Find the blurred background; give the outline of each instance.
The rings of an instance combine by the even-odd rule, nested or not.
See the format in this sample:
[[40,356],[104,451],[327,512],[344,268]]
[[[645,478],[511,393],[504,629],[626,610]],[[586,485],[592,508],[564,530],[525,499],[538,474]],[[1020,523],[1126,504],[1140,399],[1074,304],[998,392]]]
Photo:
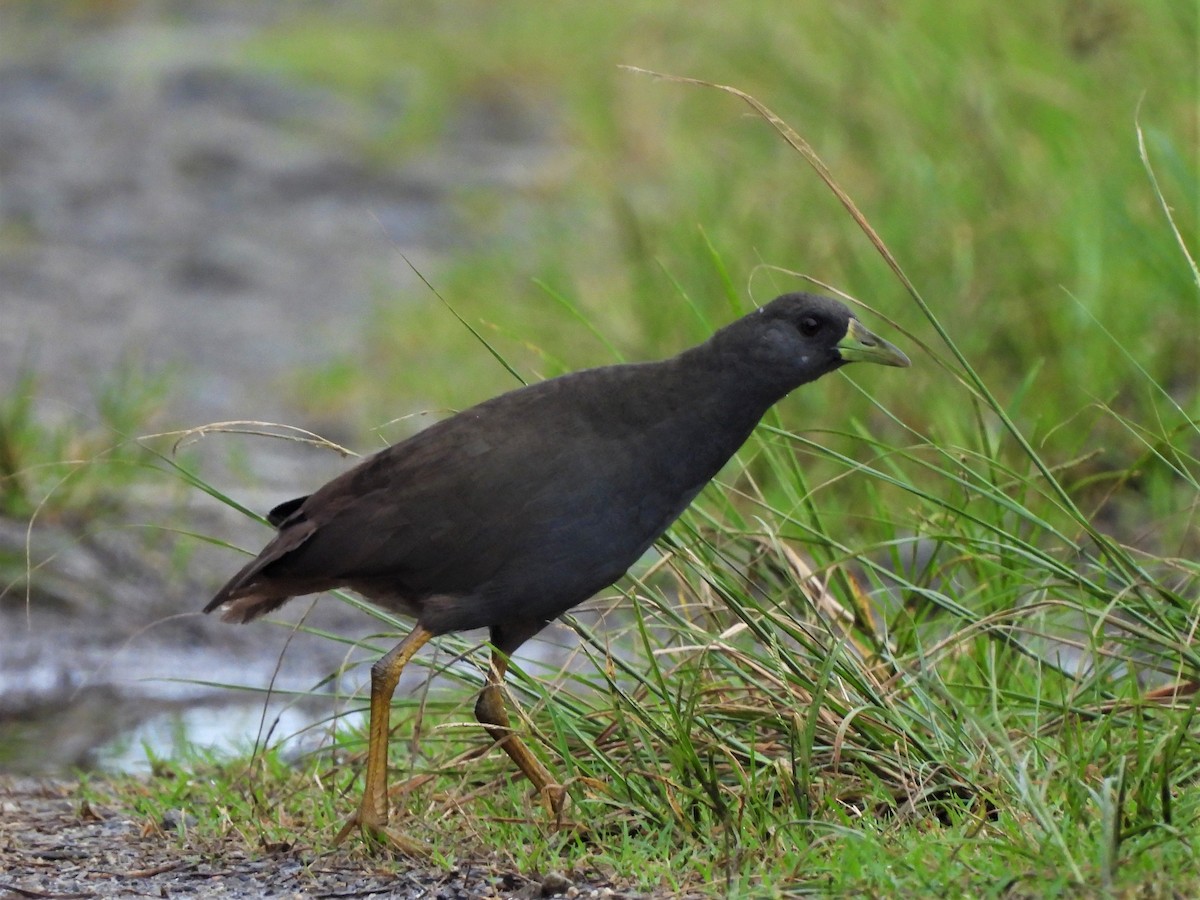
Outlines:
[[[289,424],[363,453],[517,384],[448,305],[528,381],[589,365],[670,355],[757,303],[817,279],[865,302],[865,322],[915,356],[911,371],[852,375],[872,391],[807,392],[783,404],[781,420],[802,433],[855,422],[898,435],[875,401],[902,423],[951,444],[978,426],[952,389],[936,332],[831,192],[773,130],[730,95],[629,73],[624,64],[733,85],[759,98],[810,143],[890,248],[955,342],[1102,526],[1134,546],[1195,558],[1195,495],[1149,452],[1155,442],[1121,421],[1158,421],[1158,405],[1195,422],[1200,355],[1196,271],[1200,136],[1197,7],[1189,0],[1030,0],[1000,5],[876,0],[675,4],[487,2],[73,2],[0,4],[0,771],[61,772],[72,766],[135,768],[179,739],[238,743],[255,738],[264,707],[259,695],[241,708],[211,682],[307,687],[351,653],[346,646],[281,629],[237,629],[197,616],[200,606],[268,532],[215,493],[257,512],[314,487],[349,464],[335,452],[297,442],[190,428],[238,420]],[[308,622],[352,635],[372,627],[328,602]],[[871,526],[849,512],[837,519],[845,541]],[[820,437],[854,457],[852,435]]]

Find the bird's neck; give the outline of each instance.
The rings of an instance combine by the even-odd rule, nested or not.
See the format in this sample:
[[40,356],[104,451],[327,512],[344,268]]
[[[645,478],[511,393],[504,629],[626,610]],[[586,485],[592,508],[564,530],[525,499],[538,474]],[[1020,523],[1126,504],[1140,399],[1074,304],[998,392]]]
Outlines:
[[690,363],[686,353],[662,364],[667,367],[660,385],[669,385],[670,408],[663,411],[662,427],[672,429],[694,454],[699,467],[714,473],[738,450],[770,407],[788,393],[786,389],[766,382],[745,366],[736,362],[721,366],[720,360],[706,359],[703,366]]

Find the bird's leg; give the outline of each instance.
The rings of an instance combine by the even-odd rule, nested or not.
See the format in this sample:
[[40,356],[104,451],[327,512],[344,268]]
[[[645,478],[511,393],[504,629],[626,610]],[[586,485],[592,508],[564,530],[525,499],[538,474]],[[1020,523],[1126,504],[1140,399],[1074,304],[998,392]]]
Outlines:
[[387,773],[390,705],[393,695],[403,669],[416,652],[433,637],[433,633],[418,624],[399,644],[375,663],[371,670],[371,692],[367,765],[363,795],[358,809],[342,827],[334,841],[337,846],[357,827],[366,833],[384,840],[408,855],[424,856],[425,852],[420,844],[388,828],[389,806],[387,787]]
[[566,793],[564,789],[511,728],[503,697],[503,680],[508,664],[508,655],[499,650],[493,650],[487,681],[476,703],[475,712],[476,719],[528,778],[556,821],[560,820]]

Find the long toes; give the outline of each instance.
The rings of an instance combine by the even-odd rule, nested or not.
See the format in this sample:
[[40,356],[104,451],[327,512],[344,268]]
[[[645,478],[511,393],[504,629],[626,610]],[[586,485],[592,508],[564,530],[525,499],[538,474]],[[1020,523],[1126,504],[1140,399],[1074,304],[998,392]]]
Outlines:
[[396,852],[415,859],[426,860],[432,856],[432,849],[422,842],[407,836],[391,828],[386,828],[376,832],[375,836]]
[[355,811],[346,821],[338,832],[332,842],[333,846],[340,846],[350,834],[360,829],[361,824],[360,821],[359,812]]
[[365,815],[361,809],[355,811],[343,825],[333,840],[333,846],[340,846],[353,832],[359,832],[368,846],[385,848],[413,858],[426,859],[431,856],[431,848],[419,841],[409,837],[385,824],[374,821],[377,817],[369,814]]

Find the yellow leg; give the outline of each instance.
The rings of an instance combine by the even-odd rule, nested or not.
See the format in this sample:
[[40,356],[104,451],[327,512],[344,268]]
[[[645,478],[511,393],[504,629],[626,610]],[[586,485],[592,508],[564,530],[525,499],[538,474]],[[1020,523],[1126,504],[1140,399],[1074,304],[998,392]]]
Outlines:
[[564,789],[511,728],[503,697],[503,680],[508,664],[507,654],[494,650],[489,671],[488,680],[481,693],[475,707],[476,718],[532,783],[553,817],[558,821],[561,817],[566,793]]
[[395,690],[405,664],[435,635],[417,624],[400,643],[372,666],[368,753],[364,792],[358,809],[342,827],[334,841],[337,846],[356,828],[371,836],[381,839],[407,855],[426,856],[424,848],[418,843],[389,828],[389,804],[387,788],[387,770],[390,705]]

